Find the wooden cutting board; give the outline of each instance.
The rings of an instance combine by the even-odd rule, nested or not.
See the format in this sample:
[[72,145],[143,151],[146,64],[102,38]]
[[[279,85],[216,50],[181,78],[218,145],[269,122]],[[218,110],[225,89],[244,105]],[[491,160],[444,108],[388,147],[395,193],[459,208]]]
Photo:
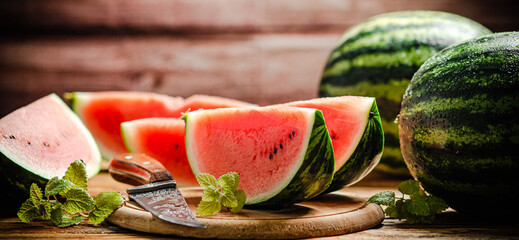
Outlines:
[[[243,209],[237,214],[233,214],[227,211],[223,211],[215,215],[197,218],[208,228],[193,228],[170,223],[156,217],[133,202],[129,202],[123,207],[115,211],[107,220],[112,223],[121,227],[144,232],[187,237],[208,238],[243,239],[290,239],[339,235],[368,229],[379,225],[384,219],[384,212],[378,205],[366,202],[366,198],[341,192],[324,195],[310,201],[297,204],[289,208],[280,210],[261,210]],[[202,190],[198,188],[181,188],[180,190],[192,211],[196,213],[196,207],[201,198]]]

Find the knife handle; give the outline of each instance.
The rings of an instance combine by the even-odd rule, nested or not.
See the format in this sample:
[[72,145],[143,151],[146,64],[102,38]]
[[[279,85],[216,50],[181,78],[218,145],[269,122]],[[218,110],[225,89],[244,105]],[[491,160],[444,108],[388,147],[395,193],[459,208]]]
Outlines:
[[159,161],[151,157],[141,153],[124,153],[115,156],[109,163],[109,173],[114,179],[120,182],[130,184],[135,186],[142,185],[159,181],[170,180],[174,180],[170,174]]

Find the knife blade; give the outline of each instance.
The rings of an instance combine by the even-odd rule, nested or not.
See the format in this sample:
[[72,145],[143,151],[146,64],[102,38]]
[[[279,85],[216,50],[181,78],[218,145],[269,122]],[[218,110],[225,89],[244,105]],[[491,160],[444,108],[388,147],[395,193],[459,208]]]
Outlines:
[[163,166],[160,162],[149,156],[139,153],[123,153],[115,156],[109,163],[109,174],[116,180],[120,182],[130,184],[136,186],[126,189],[129,197],[155,216],[166,221],[177,224],[194,227],[207,227],[199,222],[195,216],[190,210],[184,198],[176,187],[176,182],[167,170]]

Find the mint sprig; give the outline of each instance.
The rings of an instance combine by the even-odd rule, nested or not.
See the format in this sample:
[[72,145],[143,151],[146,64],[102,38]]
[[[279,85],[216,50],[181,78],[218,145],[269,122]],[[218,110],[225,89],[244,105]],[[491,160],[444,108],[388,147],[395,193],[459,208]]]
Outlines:
[[433,223],[436,214],[448,208],[447,204],[440,198],[432,195],[428,195],[420,186],[419,182],[415,180],[408,180],[399,184],[397,190],[402,193],[402,197],[396,198],[395,193],[391,191],[380,192],[372,196],[368,201],[381,205],[386,206],[385,213],[387,216],[401,220],[406,219],[408,223],[412,224],[423,223]]
[[213,215],[221,211],[222,205],[227,208],[233,213],[237,213],[243,208],[246,198],[244,191],[237,189],[239,184],[240,176],[237,172],[230,172],[221,176],[217,179],[212,175],[205,173],[200,173],[196,175],[196,178],[201,187],[204,189],[201,200],[197,207],[197,214],[203,216]]
[[21,206],[17,214],[20,220],[24,222],[28,222],[36,219],[49,220],[56,226],[62,228],[77,225],[83,221],[86,217],[88,211],[88,220],[94,224],[98,224],[102,222],[116,209],[124,203],[124,200],[120,194],[116,192],[104,192],[99,194],[93,199],[87,191],[87,179],[86,166],[82,160],[75,160],[68,168],[63,178],[53,177],[47,182],[44,193],[37,184],[33,183],[30,188],[30,197]]

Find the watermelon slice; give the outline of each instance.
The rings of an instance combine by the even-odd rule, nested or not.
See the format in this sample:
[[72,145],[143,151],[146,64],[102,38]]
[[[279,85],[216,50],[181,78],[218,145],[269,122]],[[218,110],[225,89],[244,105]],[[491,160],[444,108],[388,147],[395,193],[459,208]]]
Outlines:
[[252,107],[250,108],[228,108],[190,112],[185,115],[186,127],[185,133],[186,151],[190,165],[194,173],[205,172],[217,177],[231,171],[238,172],[240,176],[239,189],[243,189],[247,197],[246,204],[251,207],[279,208],[309,199],[321,193],[327,188],[331,181],[334,169],[333,151],[330,137],[326,128],[321,110],[290,107]]
[[121,124],[123,138],[127,148],[131,152],[144,153],[160,161],[173,177],[179,186],[198,186],[197,180],[192,172],[188,162],[185,150],[184,135],[185,124],[183,120],[174,118],[148,118],[125,122]]
[[4,199],[13,204],[21,204],[28,196],[30,185],[35,182],[42,186],[51,178],[57,176],[63,176],[71,162],[80,159],[85,161],[88,178],[95,175],[100,171],[101,157],[98,148],[91,134],[79,119],[57,95],[51,94],[15,111],[0,119],[0,176],[3,189]]
[[326,192],[334,191],[353,184],[359,181],[372,171],[379,161],[382,155],[384,142],[384,137],[380,117],[375,99],[371,97],[345,96],[339,97],[318,98],[304,101],[299,101],[283,104],[285,106],[291,106],[318,109],[322,111],[332,140],[335,158],[335,171],[332,183]]
[[172,97],[155,93],[137,92],[122,92],[111,91],[107,92],[73,92],[65,96],[72,101],[72,107],[91,132],[100,147],[102,155],[105,159],[110,159],[115,155],[126,151],[124,143],[121,137],[120,126],[122,122],[143,118],[156,117],[178,117],[177,109],[182,105],[183,99],[179,97]]

